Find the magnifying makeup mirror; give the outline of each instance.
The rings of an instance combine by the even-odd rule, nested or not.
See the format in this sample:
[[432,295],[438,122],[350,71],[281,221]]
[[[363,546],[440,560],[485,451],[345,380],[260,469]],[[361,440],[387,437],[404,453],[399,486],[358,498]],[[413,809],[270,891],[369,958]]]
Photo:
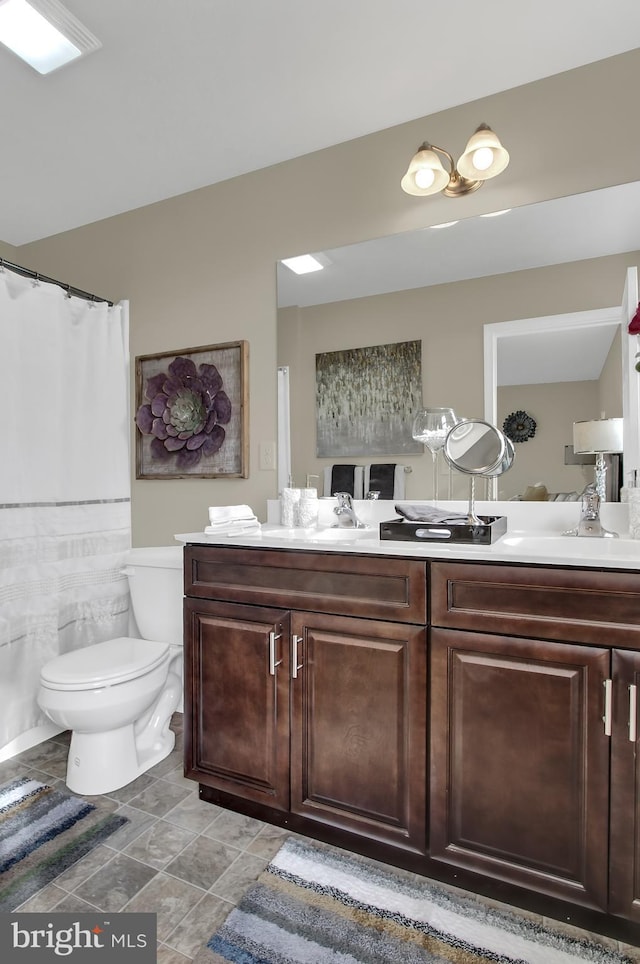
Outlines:
[[479,419],[467,419],[461,421],[448,433],[443,449],[444,457],[449,465],[460,472],[470,476],[470,486],[468,516],[467,521],[469,525],[482,525],[482,520],[477,517],[474,510],[475,500],[475,480],[476,476],[489,477],[500,475],[509,469],[513,463],[515,452],[512,442],[498,429],[490,423]]

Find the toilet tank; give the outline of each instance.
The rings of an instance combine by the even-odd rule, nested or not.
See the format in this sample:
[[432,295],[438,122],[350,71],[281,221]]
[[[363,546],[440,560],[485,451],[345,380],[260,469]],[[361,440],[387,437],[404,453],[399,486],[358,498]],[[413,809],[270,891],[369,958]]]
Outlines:
[[133,548],[127,552],[125,573],[128,577],[133,613],[141,638],[178,645],[183,645],[183,546]]

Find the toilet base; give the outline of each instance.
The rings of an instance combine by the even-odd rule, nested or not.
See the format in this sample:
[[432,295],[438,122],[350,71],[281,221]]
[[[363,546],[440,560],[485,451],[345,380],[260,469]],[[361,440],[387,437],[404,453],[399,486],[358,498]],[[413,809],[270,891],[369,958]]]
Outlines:
[[71,791],[86,796],[90,796],[110,793],[128,784],[169,755],[175,744],[175,733],[168,728],[156,735],[156,739],[148,745],[141,747],[136,743],[133,723],[117,729],[99,733],[86,733],[72,732],[67,765],[66,784]]

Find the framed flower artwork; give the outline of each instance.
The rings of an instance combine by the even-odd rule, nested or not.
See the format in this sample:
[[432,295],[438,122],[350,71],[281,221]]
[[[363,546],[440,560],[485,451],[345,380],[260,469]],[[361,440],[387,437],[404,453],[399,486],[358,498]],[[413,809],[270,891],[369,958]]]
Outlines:
[[240,341],[135,357],[136,390],[135,428],[136,434],[136,479],[217,478],[248,478],[248,342]]

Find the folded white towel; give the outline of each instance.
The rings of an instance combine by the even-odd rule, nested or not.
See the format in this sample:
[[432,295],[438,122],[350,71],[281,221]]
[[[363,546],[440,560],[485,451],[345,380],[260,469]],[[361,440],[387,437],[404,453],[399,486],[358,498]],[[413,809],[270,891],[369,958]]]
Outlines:
[[238,520],[227,523],[222,523],[207,526],[204,531],[206,535],[224,535],[226,536],[250,534],[261,530],[261,526],[258,520],[254,516],[253,520]]
[[213,524],[222,522],[227,523],[236,520],[252,520],[256,518],[253,511],[249,505],[231,505],[229,506],[213,506],[208,508],[210,524]]
[[207,527],[213,530],[217,530],[225,528],[239,528],[247,526],[253,526],[258,523],[258,518],[254,515],[249,516],[249,517],[241,519],[223,520],[212,523]]

